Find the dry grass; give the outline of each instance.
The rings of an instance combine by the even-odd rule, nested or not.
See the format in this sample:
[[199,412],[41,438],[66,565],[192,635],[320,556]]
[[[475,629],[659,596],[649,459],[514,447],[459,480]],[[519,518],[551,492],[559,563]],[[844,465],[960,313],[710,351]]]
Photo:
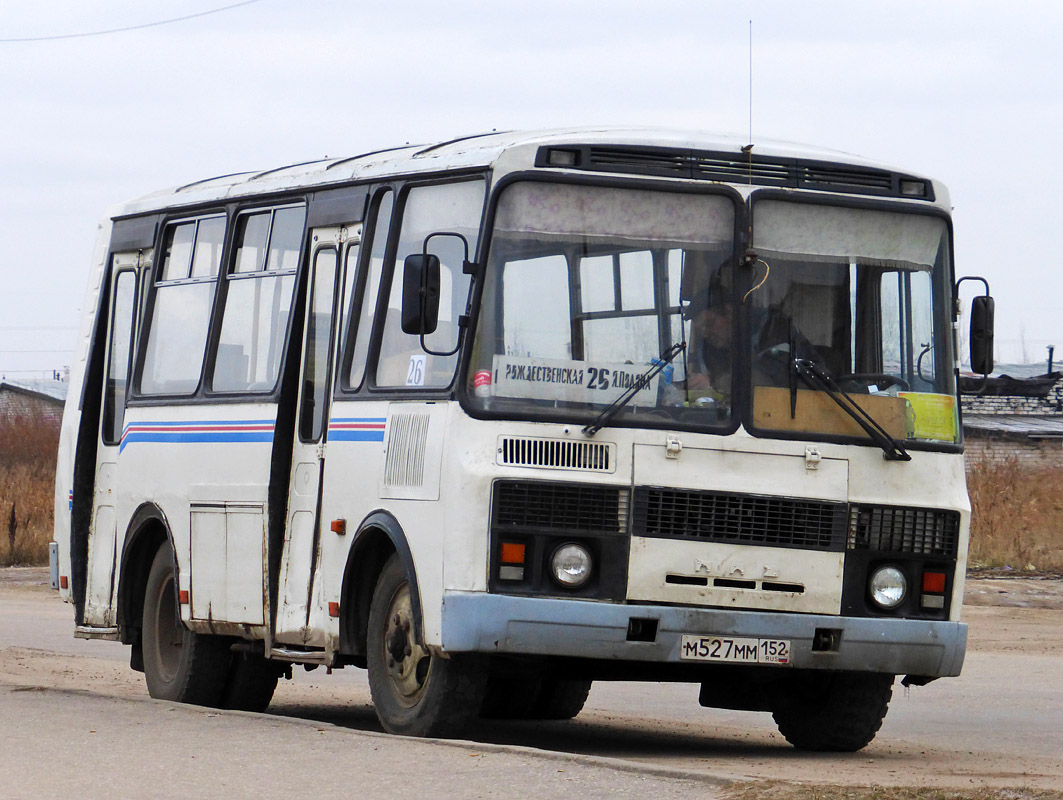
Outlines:
[[972,506],[972,523],[969,568],[989,567],[1048,572],[1063,572],[1063,468],[1025,465],[1011,459],[1004,462],[985,462],[975,465],[968,473],[968,484]]
[[1063,792],[1052,790],[983,787],[958,789],[949,788],[809,785],[768,782],[740,783],[724,791],[723,796],[729,800],[1063,800]]
[[60,423],[45,417],[19,414],[0,417],[0,566],[46,564],[48,560],[48,543],[52,540],[55,473]]

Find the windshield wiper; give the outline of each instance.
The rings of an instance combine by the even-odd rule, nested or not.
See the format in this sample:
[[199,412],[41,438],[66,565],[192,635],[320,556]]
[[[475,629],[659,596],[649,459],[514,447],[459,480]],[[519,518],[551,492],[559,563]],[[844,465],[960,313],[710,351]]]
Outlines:
[[681,352],[686,348],[686,341],[673,345],[656,359],[649,369],[636,379],[632,386],[628,389],[601,412],[594,422],[584,427],[581,431],[588,437],[593,436],[606,425],[625,406],[631,401],[637,393],[649,385],[650,381],[658,374]]
[[897,440],[893,439],[884,427],[854,401],[852,397],[838,386],[831,377],[812,361],[807,359],[794,359],[794,367],[798,375],[813,388],[818,387],[827,393],[835,403],[853,419],[883,451],[885,460],[910,461],[912,457]]

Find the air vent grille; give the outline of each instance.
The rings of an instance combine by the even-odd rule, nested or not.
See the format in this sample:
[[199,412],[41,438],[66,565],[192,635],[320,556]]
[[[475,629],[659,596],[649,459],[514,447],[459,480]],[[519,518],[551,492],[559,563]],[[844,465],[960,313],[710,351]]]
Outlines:
[[498,451],[498,464],[505,466],[518,466],[602,472],[611,472],[615,471],[614,445],[607,443],[548,439],[528,437],[500,437]]
[[[923,184],[923,179],[887,170],[806,159],[778,157],[729,152],[699,151],[677,148],[631,146],[565,145],[563,149],[568,153],[578,153],[571,168],[589,171],[629,173],[766,186],[822,190],[869,195],[903,197],[907,199],[934,200],[932,185],[927,181],[925,195],[914,197],[901,193],[901,181],[915,180]],[[536,165],[542,167],[553,166],[549,160],[550,147],[543,147],[537,152]]]
[[784,187],[793,186],[795,182],[790,165],[786,163],[773,163],[755,159],[751,162],[737,157],[728,157],[694,156],[694,176],[700,179]]
[[637,171],[663,175],[673,175],[679,177],[690,177],[691,168],[688,156],[683,151],[655,150],[633,150],[596,147],[591,149],[592,162],[596,167],[608,171]]
[[395,414],[391,419],[384,471],[384,487],[418,487],[424,484],[424,467],[430,418],[428,414],[410,413],[412,414]]
[[628,492],[619,488],[590,485],[509,481],[498,481],[494,484],[493,525],[496,530],[519,532],[546,530],[619,533],[626,531],[628,512]]
[[815,185],[836,189],[848,187],[850,191],[873,190],[877,193],[891,193],[893,189],[893,181],[890,173],[878,170],[815,166],[804,166],[798,165],[798,182],[803,187],[810,188]]
[[832,502],[725,493],[641,487],[635,491],[633,530],[635,535],[817,550],[842,551],[845,544],[846,504]]
[[935,555],[947,558],[957,557],[959,540],[960,518],[959,512],[946,510],[854,504],[850,511],[848,548],[854,550],[872,550],[921,555]]

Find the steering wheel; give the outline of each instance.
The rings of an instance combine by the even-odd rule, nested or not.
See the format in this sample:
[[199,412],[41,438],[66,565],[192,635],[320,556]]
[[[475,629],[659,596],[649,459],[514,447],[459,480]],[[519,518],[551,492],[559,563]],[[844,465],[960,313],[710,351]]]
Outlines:
[[873,385],[880,389],[896,386],[902,391],[910,391],[910,383],[896,376],[883,373],[853,373],[839,376],[835,379],[840,385],[851,384],[856,384],[862,388],[866,388]]

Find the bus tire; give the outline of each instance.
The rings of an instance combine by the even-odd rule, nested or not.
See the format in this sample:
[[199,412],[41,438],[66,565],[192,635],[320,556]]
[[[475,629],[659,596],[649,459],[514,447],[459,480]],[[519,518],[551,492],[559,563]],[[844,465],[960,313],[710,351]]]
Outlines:
[[280,665],[266,659],[263,656],[249,653],[233,653],[222,706],[227,709],[255,712],[263,712],[269,706],[283,669]]
[[215,707],[222,703],[231,656],[227,641],[219,637],[197,634],[187,629],[180,621],[173,553],[168,543],[159,548],[148,573],[143,610],[142,644],[145,678],[151,698]]
[[539,679],[491,675],[487,682],[485,695],[481,706],[480,717],[486,719],[495,719],[504,720],[537,718],[534,711],[539,694],[541,683]]
[[367,636],[367,662],[370,690],[376,714],[384,729],[393,734],[422,737],[454,737],[480,711],[486,686],[487,672],[481,658],[466,655],[445,658],[432,653],[416,638],[408,578],[398,556],[393,554],[386,563],[377,582],[370,608]]
[[816,751],[855,752],[869,744],[880,728],[892,695],[893,674],[810,672],[797,675],[776,687],[772,699],[773,716],[780,732],[797,749]]
[[575,718],[582,710],[588,698],[592,683],[588,680],[579,680],[548,678],[543,680],[528,719],[567,720]]

